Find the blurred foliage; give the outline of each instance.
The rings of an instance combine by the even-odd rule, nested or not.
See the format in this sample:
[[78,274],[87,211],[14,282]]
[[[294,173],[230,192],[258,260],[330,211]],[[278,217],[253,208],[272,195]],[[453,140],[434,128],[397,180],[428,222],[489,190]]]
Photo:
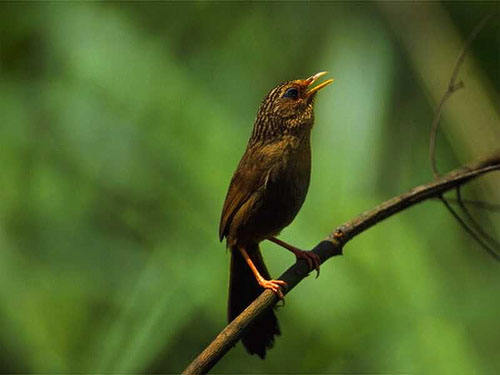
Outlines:
[[[244,149],[259,102],[275,84],[328,69],[337,81],[318,96],[313,141],[313,174],[308,199],[294,223],[283,233],[282,238],[307,249],[344,221],[386,199],[432,178],[427,155],[429,131],[437,96],[445,90],[444,84],[434,93],[427,82],[449,79],[453,65],[437,64],[441,57],[423,48],[414,52],[411,42],[429,27],[438,31],[431,39],[445,47],[453,36],[461,44],[493,3],[265,3],[1,3],[0,8],[0,371],[12,373],[179,373],[226,324],[227,252],[217,238],[218,219],[229,180]],[[427,202],[380,224],[346,246],[344,257],[325,263],[319,280],[307,279],[287,297],[286,307],[278,312],[283,333],[265,361],[247,355],[239,344],[213,370],[217,373],[386,373],[491,374],[500,368],[498,349],[500,330],[499,268],[459,227],[438,202]],[[476,65],[460,72],[466,87],[452,98],[437,141],[440,170],[448,170],[468,159],[458,141],[483,154],[491,143],[500,145],[498,107],[476,98],[485,97],[498,105],[499,63],[498,17],[481,32],[467,59]],[[293,263],[292,255],[266,242],[261,246],[274,276]],[[477,124],[453,120],[453,104],[478,113],[480,103],[495,114]],[[482,193],[498,188],[500,180],[489,177],[464,189],[469,198],[495,199]],[[484,226],[499,238],[498,214],[473,210]],[[480,96],[467,100],[467,81],[479,77]],[[421,56],[432,69],[432,77],[423,73],[413,58]],[[417,26],[415,35],[402,29],[406,22]],[[486,127],[484,139],[476,130],[479,125]],[[458,49],[442,57],[454,60]],[[466,125],[466,134],[453,130]]]

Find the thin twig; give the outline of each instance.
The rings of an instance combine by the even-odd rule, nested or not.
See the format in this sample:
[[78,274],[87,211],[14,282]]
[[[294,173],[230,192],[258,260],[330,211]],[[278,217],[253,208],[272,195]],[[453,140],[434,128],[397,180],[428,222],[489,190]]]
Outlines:
[[[463,81],[456,83],[457,78],[467,53],[474,40],[485,25],[496,13],[495,12],[484,17],[470,34],[457,58],[448,86],[440,102],[431,127],[430,141],[429,146],[429,155],[434,178],[438,178],[439,174],[436,164],[435,151],[435,143],[436,135],[440,118],[444,105],[454,92],[463,87]],[[473,226],[476,226],[476,231],[453,209],[447,200],[441,195],[439,198],[451,214],[474,240],[491,255],[498,260],[498,254],[484,242],[482,238],[492,239],[475,221],[464,206],[459,193],[459,187],[457,187],[457,200],[462,210]]]
[[472,215],[464,203],[461,196],[461,188],[460,186],[456,188],[456,192],[457,200],[462,211],[478,235],[491,244],[490,250],[498,255],[498,252],[491,248],[494,247],[500,250],[500,243],[482,228],[482,227]]
[[451,96],[455,92],[463,87],[463,81],[456,82],[460,69],[464,61],[466,55],[472,43],[484,26],[492,17],[496,15],[496,12],[495,12],[484,17],[469,36],[457,58],[447,89],[440,101],[434,118],[431,126],[431,130],[429,148],[429,156],[434,177],[436,179],[439,175],[436,164],[435,153],[435,143],[437,130],[442,111],[446,102]]
[[[322,263],[334,256],[342,254],[342,249],[347,242],[359,234],[387,218],[425,200],[441,196],[444,192],[454,189],[483,174],[500,169],[500,149],[494,156],[482,159],[477,162],[469,164],[431,182],[427,184],[418,186],[405,193],[395,197],[356,217],[335,230],[312,250],[319,256]],[[278,298],[271,290],[266,290],[236,318],[225,327],[219,334],[185,370],[182,374],[205,374],[237,343],[247,326],[262,313],[276,304]],[[309,268],[306,261],[300,260],[281,275],[280,279],[287,282],[287,286],[283,291],[285,295],[309,274]]]
[[469,226],[457,213],[445,199],[441,197],[441,199],[445,206],[448,210],[460,224],[465,231],[485,250],[488,254],[492,256],[495,260],[500,261],[500,256],[485,243]]

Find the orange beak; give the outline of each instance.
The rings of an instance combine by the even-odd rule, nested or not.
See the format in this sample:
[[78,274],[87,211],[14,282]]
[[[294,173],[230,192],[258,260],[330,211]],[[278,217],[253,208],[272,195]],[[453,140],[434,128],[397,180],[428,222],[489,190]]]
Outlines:
[[[314,94],[321,89],[334,82],[334,79],[329,79],[314,87],[309,89],[305,94],[306,98]],[[308,78],[304,81],[307,86],[311,85],[315,82],[321,77],[328,73],[329,72],[323,71],[325,72],[320,72]]]

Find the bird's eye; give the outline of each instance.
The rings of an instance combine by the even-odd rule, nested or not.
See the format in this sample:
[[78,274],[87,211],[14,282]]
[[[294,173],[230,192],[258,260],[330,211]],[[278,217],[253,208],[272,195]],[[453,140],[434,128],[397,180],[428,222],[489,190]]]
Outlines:
[[298,90],[295,88],[290,88],[286,90],[286,91],[283,95],[283,97],[291,98],[293,99],[297,99],[298,95]]

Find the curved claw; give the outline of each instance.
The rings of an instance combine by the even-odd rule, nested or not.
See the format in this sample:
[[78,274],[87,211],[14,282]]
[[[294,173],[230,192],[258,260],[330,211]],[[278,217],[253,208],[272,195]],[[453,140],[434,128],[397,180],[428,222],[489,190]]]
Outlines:
[[320,273],[320,267],[321,261],[318,255],[312,251],[305,251],[299,250],[295,252],[295,253],[297,260],[301,259],[305,259],[307,261],[310,270],[315,269],[317,272],[316,278],[318,278]]
[[286,286],[287,284],[285,281],[281,280],[266,280],[264,279],[259,281],[259,283],[262,287],[266,289],[270,289],[272,291],[282,300],[284,299],[284,295],[281,289],[281,286]]

